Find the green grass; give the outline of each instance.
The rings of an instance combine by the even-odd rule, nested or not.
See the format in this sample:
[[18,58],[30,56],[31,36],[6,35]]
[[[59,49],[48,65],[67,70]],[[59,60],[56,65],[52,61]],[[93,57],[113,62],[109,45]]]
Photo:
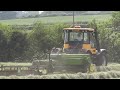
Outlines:
[[[55,17],[47,17],[33,18],[19,19],[4,20],[0,20],[0,23],[11,25],[30,25],[38,21],[41,21],[45,23],[57,23],[57,22],[61,23],[65,22],[63,23],[72,22],[73,19],[72,18],[74,17],[70,16],[57,16]],[[91,20],[95,19],[99,21],[103,21],[107,20],[111,18],[111,15],[109,14],[105,14],[107,15],[87,15],[75,16],[75,22],[87,21],[91,21]]]

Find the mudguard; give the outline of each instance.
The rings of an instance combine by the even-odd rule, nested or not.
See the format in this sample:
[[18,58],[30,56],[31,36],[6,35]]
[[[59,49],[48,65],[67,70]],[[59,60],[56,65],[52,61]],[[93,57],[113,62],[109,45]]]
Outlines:
[[100,52],[97,52],[96,56],[97,55],[98,56],[103,54],[107,54],[107,53],[106,49],[100,49]]
[[100,49],[100,52],[97,53],[97,57],[101,57],[101,55],[103,55],[107,54],[107,53],[106,49]]
[[106,49],[100,49],[100,53],[104,53],[102,52],[107,53]]

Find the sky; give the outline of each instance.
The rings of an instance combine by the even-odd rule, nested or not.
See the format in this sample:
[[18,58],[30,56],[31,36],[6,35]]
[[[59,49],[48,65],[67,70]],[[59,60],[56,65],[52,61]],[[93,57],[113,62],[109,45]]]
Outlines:
[[39,15],[40,14],[44,11],[39,11]]
[[[44,11],[39,11],[39,15],[40,14]],[[21,11],[24,12],[26,11]]]

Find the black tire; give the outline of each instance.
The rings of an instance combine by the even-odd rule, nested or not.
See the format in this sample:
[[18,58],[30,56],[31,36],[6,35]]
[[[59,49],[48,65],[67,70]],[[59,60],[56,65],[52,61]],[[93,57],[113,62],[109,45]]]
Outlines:
[[54,72],[54,68],[53,65],[48,65],[47,69],[47,73],[53,73]]
[[107,66],[107,59],[106,54],[102,54],[98,56],[96,62],[96,66]]

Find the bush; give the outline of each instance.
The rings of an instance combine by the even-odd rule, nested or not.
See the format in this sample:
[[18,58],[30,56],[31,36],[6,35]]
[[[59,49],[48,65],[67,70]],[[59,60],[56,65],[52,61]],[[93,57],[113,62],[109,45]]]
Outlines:
[[50,26],[49,27],[44,25],[43,23],[40,22],[36,23],[35,22],[33,29],[33,30],[29,35],[30,42],[31,46],[30,44],[30,48],[29,50],[33,52],[29,53],[30,54],[33,56],[38,57],[36,58],[41,58],[41,55],[46,53],[46,52],[54,47],[62,47],[63,43],[62,36],[63,30],[62,32],[63,28],[67,25],[61,24],[57,24]]
[[6,59],[7,55],[7,39],[3,31],[1,29],[0,32],[0,61],[6,61],[7,57]]
[[119,28],[117,27],[120,26],[120,11],[115,11],[117,12],[113,12],[112,15],[112,24],[115,29]]
[[19,31],[14,31],[12,32],[11,33],[11,34],[9,38],[8,45],[8,50],[9,52],[8,57],[9,61],[13,61],[19,58],[19,60],[22,60],[24,56],[24,54],[28,47],[28,42],[26,37],[26,33],[23,33]]

